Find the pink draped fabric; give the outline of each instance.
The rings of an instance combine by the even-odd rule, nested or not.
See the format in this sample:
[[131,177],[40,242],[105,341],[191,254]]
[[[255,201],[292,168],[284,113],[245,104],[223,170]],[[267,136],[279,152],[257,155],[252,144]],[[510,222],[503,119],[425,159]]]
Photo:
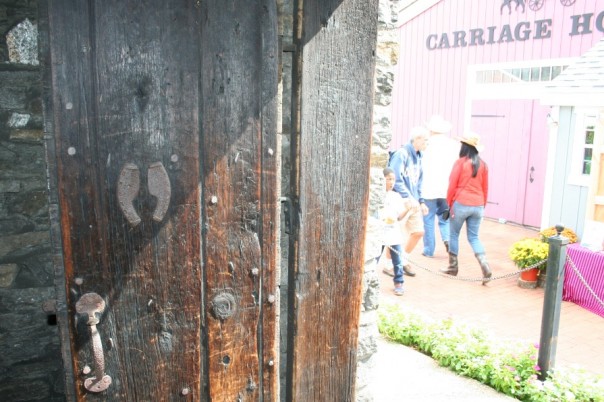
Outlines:
[[[563,289],[563,300],[572,302],[604,318],[604,307],[600,301],[604,301],[604,252],[595,252],[583,247],[578,242],[567,246],[567,260],[565,264],[565,273]],[[571,265],[571,261],[600,300],[599,302],[581,280]]]

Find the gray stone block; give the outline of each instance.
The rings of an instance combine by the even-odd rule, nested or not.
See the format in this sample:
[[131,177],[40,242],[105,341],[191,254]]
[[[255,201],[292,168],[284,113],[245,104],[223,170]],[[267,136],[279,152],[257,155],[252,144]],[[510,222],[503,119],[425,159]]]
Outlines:
[[17,264],[12,263],[10,264],[0,264],[0,288],[8,288],[12,285],[16,278],[19,271],[19,268]]
[[20,191],[20,182],[16,180],[12,180],[11,179],[7,180],[0,180],[0,193],[16,193]]
[[32,23],[29,19],[25,19],[8,32],[6,36],[6,41],[8,49],[9,61],[12,63],[26,64],[35,66],[39,65],[38,56],[38,35],[37,24]]
[[0,236],[0,260],[8,258],[18,258],[35,252],[50,245],[50,234],[45,231],[41,232],[33,232],[7,236]]
[[[34,70],[30,71],[0,71],[0,109],[9,111],[23,113],[29,113],[33,114],[32,106],[35,99],[40,103],[41,90],[40,81],[40,72]],[[8,120],[1,122],[7,127]]]

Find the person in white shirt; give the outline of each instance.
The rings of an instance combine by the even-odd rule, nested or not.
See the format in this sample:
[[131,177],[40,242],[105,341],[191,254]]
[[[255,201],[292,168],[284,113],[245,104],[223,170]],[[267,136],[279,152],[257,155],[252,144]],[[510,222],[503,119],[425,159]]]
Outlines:
[[403,249],[401,245],[404,241],[401,225],[400,221],[405,218],[409,209],[406,205],[404,200],[398,193],[393,190],[396,179],[394,170],[390,168],[385,168],[383,172],[386,182],[386,196],[384,202],[384,206],[379,212],[379,217],[382,221],[384,225],[382,235],[382,252],[384,247],[389,248],[393,266],[394,278],[393,276],[394,288],[394,294],[400,296],[404,293],[403,286],[404,280],[403,275]]
[[424,225],[423,250],[422,254],[427,257],[433,257],[436,243],[434,222],[436,216],[441,237],[448,254],[449,230],[448,216],[449,210],[446,200],[449,178],[453,165],[458,158],[458,143],[446,135],[451,129],[451,123],[447,121],[440,115],[433,115],[425,125],[430,132],[429,141],[422,158],[423,180],[422,196],[429,212],[423,216]]

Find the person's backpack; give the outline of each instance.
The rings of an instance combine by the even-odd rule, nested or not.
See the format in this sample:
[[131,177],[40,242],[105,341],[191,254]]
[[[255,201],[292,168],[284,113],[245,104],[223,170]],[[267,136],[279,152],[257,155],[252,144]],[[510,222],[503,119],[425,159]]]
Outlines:
[[388,163],[388,167],[390,167],[390,163],[392,158],[396,151],[391,151],[387,152],[389,153]]

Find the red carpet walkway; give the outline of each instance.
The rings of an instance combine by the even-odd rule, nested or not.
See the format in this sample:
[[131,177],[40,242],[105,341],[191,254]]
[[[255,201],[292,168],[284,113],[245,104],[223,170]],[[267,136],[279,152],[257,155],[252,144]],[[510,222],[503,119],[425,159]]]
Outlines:
[[[422,245],[421,240],[411,256],[412,266],[418,275],[405,278],[405,294],[401,297],[393,295],[392,278],[380,272],[381,290],[381,303],[398,303],[435,319],[450,317],[455,321],[466,322],[478,327],[482,327],[498,337],[525,340],[531,343],[539,343],[540,336],[544,289],[524,289],[517,286],[517,275],[493,281],[483,287],[480,282],[453,280],[430,272],[446,267],[448,260],[443,244],[438,241],[435,257],[428,258],[421,255]],[[562,306],[555,363],[556,366],[578,366],[595,373],[604,374],[604,318],[570,302],[562,302]],[[481,236],[494,277],[518,271],[508,256],[508,250],[513,242],[526,237],[535,237],[539,234],[535,230],[485,219],[481,228]],[[459,278],[481,278],[481,271],[465,236],[464,228],[460,239]]]

